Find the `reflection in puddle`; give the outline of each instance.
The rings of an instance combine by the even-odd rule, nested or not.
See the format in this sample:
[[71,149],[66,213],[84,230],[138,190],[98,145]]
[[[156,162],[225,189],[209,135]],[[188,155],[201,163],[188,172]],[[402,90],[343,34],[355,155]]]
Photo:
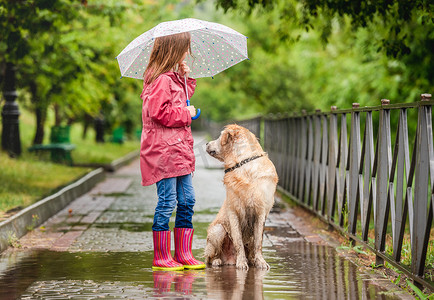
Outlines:
[[250,268],[248,271],[244,270],[239,270],[232,266],[227,266],[223,268],[213,268],[207,269],[206,279],[205,280],[209,298],[216,299],[264,299],[263,290],[263,280],[268,271],[254,268]]
[[[390,294],[385,294],[378,286],[374,285],[368,276],[358,272],[357,266],[344,258],[339,256],[333,248],[324,246],[315,245],[303,242],[291,243],[291,246],[283,245],[280,247],[276,247],[276,253],[267,253],[266,258],[273,267],[264,279],[264,293],[268,299],[268,295],[272,295],[283,298],[287,298],[290,294],[296,298],[325,299],[396,299],[398,298]],[[285,257],[288,259],[279,259],[279,257]],[[283,252],[285,256],[278,254]]]
[[14,252],[0,257],[0,299],[49,299],[70,298],[74,299],[115,298],[141,299],[146,298],[167,298],[217,299],[397,299],[391,295],[382,293],[379,288],[357,272],[356,266],[337,255],[335,250],[329,247],[312,245],[304,242],[293,242],[290,247],[284,244],[267,249],[264,253],[271,267],[270,271],[251,268],[247,271],[239,270],[232,266],[175,272],[152,271],[150,267],[153,253],[149,251],[139,253],[135,252],[114,252],[106,253],[94,252],[80,253],[43,251],[31,252]]
[[[154,285],[153,296],[158,298],[162,297],[173,296],[184,296],[186,297],[199,296],[196,290],[196,286],[193,290],[193,284],[197,279],[205,277],[205,270],[192,270],[188,271],[173,272],[159,271],[153,271],[153,279]],[[203,294],[204,290],[199,293]]]

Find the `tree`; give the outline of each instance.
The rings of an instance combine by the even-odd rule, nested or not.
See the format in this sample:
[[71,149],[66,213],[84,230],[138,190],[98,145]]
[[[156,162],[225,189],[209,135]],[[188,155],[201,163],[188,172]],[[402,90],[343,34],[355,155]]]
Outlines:
[[[290,1],[252,0],[216,0],[217,7],[222,8],[226,14],[240,15],[244,18],[253,20],[246,33],[249,37],[249,53],[254,61],[257,50],[252,48],[260,47],[268,57],[271,66],[277,57],[284,54],[291,63],[285,62],[297,75],[291,79],[293,85],[300,85],[302,101],[320,108],[326,108],[337,103],[349,107],[352,102],[361,102],[366,105],[377,105],[380,98],[409,102],[418,101],[420,93],[431,92],[434,81],[434,52],[434,29],[432,12],[434,7],[432,1],[420,0],[388,1],[353,1],[339,0],[335,1],[317,0]],[[265,73],[275,71],[286,77],[279,69],[281,65],[277,64]],[[255,85],[249,91],[259,90],[259,86]],[[268,68],[265,60],[261,68]],[[321,45],[316,41],[323,41]]]
[[[142,84],[138,81],[119,78],[119,71],[115,57],[134,37],[164,18],[171,18],[175,13],[177,1],[173,0],[158,1],[144,0],[114,1],[57,0],[53,1],[43,0],[14,1],[0,0],[0,34],[3,38],[0,42],[0,66],[12,61],[18,67],[17,74],[20,90],[29,93],[36,116],[36,131],[33,143],[42,143],[44,136],[44,126],[48,108],[54,107],[56,117],[55,124],[70,123],[98,115],[103,110],[111,123],[124,122],[132,129],[131,120],[140,121],[136,116],[125,114],[133,104],[139,103],[136,88]],[[5,81],[0,77],[0,86]],[[115,106],[122,109],[114,110]]]
[[[56,32],[61,24],[66,24],[76,17],[81,9],[85,5],[84,1],[64,0],[58,0],[50,1],[44,0],[38,1],[34,0],[20,1],[16,1],[0,0],[0,34],[3,38],[0,42],[0,54],[3,58],[0,62],[3,65],[11,64],[17,66],[26,61],[32,61],[32,70],[36,71],[40,56],[36,54],[44,53],[44,45],[36,42],[38,38],[45,34],[52,34]],[[44,105],[39,103],[43,98],[39,97],[39,91],[37,82],[28,69],[22,70],[18,67],[17,74],[18,79],[23,79],[24,73],[30,76],[25,80],[19,80],[18,88],[26,84],[34,96],[33,103],[35,103],[37,120],[37,131],[35,137],[36,142],[43,137],[43,128],[41,125],[45,119],[44,112]],[[36,48],[31,46],[35,44],[39,46]],[[0,87],[5,81],[1,80]]]
[[[411,43],[414,37],[411,30],[415,26],[419,25],[427,28],[425,37],[429,37],[429,31],[432,32],[434,19],[433,15],[434,3],[429,0],[399,0],[401,1],[387,0],[372,1],[358,0],[351,1],[343,0],[337,0],[333,1],[323,0],[282,1],[264,0],[216,0],[217,6],[222,7],[226,12],[231,9],[245,11],[248,15],[256,8],[261,7],[269,11],[276,8],[280,11],[280,17],[283,26],[290,22],[295,22],[308,30],[316,25],[314,20],[320,16],[326,17],[329,21],[324,23],[319,28],[322,33],[323,38],[326,40],[330,33],[330,20],[337,16],[341,17],[348,16],[351,18],[351,22],[353,29],[366,28],[373,24],[385,26],[388,34],[384,34],[381,40],[382,47],[387,54],[394,57],[409,54],[411,51]],[[285,30],[282,27],[282,33],[285,34]]]
[[[280,32],[282,36],[287,38],[288,33],[284,28],[290,23],[295,23],[307,30],[315,28],[319,30],[325,42],[330,35],[330,25],[332,18],[349,16],[353,30],[361,28],[367,28],[373,30],[380,30],[381,34],[377,36],[378,50],[383,51],[390,57],[409,57],[414,50],[413,44],[423,45],[426,50],[424,54],[432,56],[432,47],[426,48],[433,45],[434,41],[433,33],[434,29],[434,3],[429,0],[402,0],[398,1],[390,0],[371,1],[357,0],[353,1],[341,0],[332,1],[320,0],[286,1],[258,0],[216,0],[217,6],[222,7],[226,12],[230,10],[240,10],[250,15],[255,8],[263,8],[267,11],[278,9],[281,22]],[[325,19],[322,24],[314,21],[321,17]],[[423,34],[417,31],[423,30]]]

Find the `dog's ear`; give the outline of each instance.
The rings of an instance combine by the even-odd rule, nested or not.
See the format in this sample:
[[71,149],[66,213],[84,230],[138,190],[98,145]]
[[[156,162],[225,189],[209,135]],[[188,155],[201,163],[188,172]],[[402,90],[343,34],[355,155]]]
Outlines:
[[227,129],[222,133],[221,144],[224,145],[225,145],[232,141],[234,137],[234,131],[232,130]]

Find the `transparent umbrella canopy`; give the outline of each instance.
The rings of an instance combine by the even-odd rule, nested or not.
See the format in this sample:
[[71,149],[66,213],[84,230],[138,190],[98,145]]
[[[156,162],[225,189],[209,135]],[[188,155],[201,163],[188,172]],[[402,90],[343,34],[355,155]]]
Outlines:
[[247,37],[236,31],[226,26],[216,23],[190,18],[180,20],[164,22],[147,31],[136,38],[124,48],[117,58],[122,76],[140,79],[143,79],[143,74],[146,69],[155,39],[159,37],[186,32],[190,32],[191,36],[191,41],[192,57],[188,56],[186,60],[191,70],[190,77],[194,78],[211,77],[240,62],[248,58],[247,47]]

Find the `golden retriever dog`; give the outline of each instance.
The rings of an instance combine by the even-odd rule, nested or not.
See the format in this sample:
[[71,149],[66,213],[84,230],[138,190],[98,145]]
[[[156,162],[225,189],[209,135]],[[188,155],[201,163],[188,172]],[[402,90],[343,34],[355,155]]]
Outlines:
[[248,269],[249,265],[264,269],[270,268],[262,256],[262,244],[265,221],[274,203],[274,196],[278,179],[275,167],[262,148],[254,134],[245,128],[237,125],[227,125],[218,139],[207,143],[207,152],[212,156],[223,162],[225,167],[224,184],[226,188],[226,198],[214,221],[210,225],[207,233],[207,242],[204,255],[207,264],[214,266],[229,265],[235,265],[239,269]]

